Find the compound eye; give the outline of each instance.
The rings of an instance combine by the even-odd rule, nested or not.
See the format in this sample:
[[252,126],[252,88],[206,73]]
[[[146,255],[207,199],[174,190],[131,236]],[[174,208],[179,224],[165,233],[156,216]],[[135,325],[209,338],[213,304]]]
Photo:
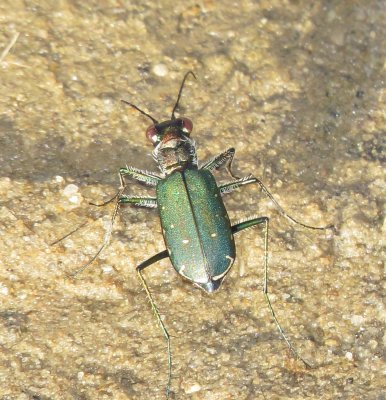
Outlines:
[[148,127],[146,131],[146,135],[147,139],[151,141],[153,144],[157,144],[158,141],[159,143],[158,133],[155,124],[152,124],[152,125]]
[[180,118],[182,125],[182,129],[184,133],[188,135],[192,132],[193,126],[193,124],[191,120],[187,118]]

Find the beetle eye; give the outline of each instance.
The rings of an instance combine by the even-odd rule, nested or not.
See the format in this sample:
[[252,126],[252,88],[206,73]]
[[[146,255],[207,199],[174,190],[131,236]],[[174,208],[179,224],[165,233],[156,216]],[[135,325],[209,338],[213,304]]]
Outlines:
[[192,132],[193,126],[193,124],[191,120],[187,118],[180,118],[182,125],[182,129],[184,133],[188,135]]
[[152,125],[148,127],[146,131],[146,135],[147,139],[151,141],[154,145],[155,144],[159,141],[158,134],[155,124],[152,124]]

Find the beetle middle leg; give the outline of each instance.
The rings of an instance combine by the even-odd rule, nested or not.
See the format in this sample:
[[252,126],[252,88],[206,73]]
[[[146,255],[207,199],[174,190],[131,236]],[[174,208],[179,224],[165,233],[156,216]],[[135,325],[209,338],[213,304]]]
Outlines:
[[318,227],[309,225],[301,222],[289,215],[281,206],[275,199],[262,182],[262,181],[255,177],[251,176],[254,180],[254,182],[258,184],[263,192],[274,204],[278,210],[280,214],[292,222],[303,227],[314,230],[324,230],[333,229],[335,228],[333,224],[328,225],[323,227]]
[[279,203],[275,199],[262,182],[262,181],[252,175],[250,175],[244,178],[238,178],[238,180],[219,185],[220,192],[223,196],[223,194],[229,193],[242,186],[248,184],[256,183],[260,187],[263,192],[274,204],[280,214],[292,222],[305,228],[315,230],[323,230],[334,229],[334,225],[332,224],[322,227],[318,227],[310,225],[304,223],[299,221],[287,213]]
[[171,391],[170,391],[172,375],[172,358],[170,336],[162,320],[161,316],[148,286],[144,278],[142,271],[147,267],[163,259],[164,258],[168,257],[168,252],[169,251],[165,250],[151,257],[137,266],[136,270],[142,285],[144,288],[151,306],[163,335],[167,343],[168,363],[168,376],[166,388],[166,394],[167,398],[169,398]]
[[229,193],[242,186],[248,184],[255,183],[255,178],[251,175],[249,175],[243,178],[239,178],[236,180],[222,184],[218,186],[221,195],[223,195]]
[[120,168],[119,173],[120,186],[116,194],[110,199],[102,203],[95,203],[91,202],[88,204],[96,206],[102,207],[112,202],[116,199],[118,199],[118,203],[120,198],[124,192],[127,185],[124,178],[127,176],[140,182],[142,182],[150,186],[156,186],[158,182],[161,178],[155,173],[138,169],[130,166],[123,167],[125,168]]
[[136,180],[141,181],[153,186],[157,184],[159,177],[152,173],[146,171],[142,171],[132,167],[128,167],[124,168],[121,168],[119,172],[120,186],[116,194],[110,199],[100,204],[94,203],[89,204],[102,207],[116,200],[113,212],[111,217],[109,226],[105,234],[103,242],[101,246],[91,259],[79,269],[71,273],[70,276],[73,277],[81,273],[96,260],[109,243],[113,228],[114,223],[121,204],[129,203],[133,205],[151,208],[156,208],[157,206],[156,199],[152,197],[136,196],[129,196],[123,195],[127,185],[124,179],[124,176],[128,175]]
[[103,242],[101,246],[91,259],[85,264],[80,268],[69,274],[69,276],[74,278],[77,275],[81,273],[90,265],[94,262],[106,247],[109,243],[113,228],[116,217],[118,213],[119,208],[121,204],[128,203],[133,205],[151,208],[157,208],[156,199],[151,197],[144,197],[138,196],[134,197],[122,195],[124,187],[118,191],[118,192],[113,198],[104,203],[95,205],[99,206],[103,206],[111,202],[115,199],[117,199],[114,209],[113,213],[112,213],[109,226],[105,234]]
[[118,203],[121,204],[131,204],[137,206],[151,208],[157,208],[157,200],[155,197],[139,196],[131,196],[123,195],[119,197]]
[[268,288],[268,243],[269,221],[269,217],[258,217],[245,221],[244,221],[232,226],[232,233],[237,233],[243,230],[260,224],[264,224],[264,271],[263,292],[269,309],[271,313],[273,319],[279,331],[281,336],[286,343],[289,349],[295,357],[300,360],[304,363],[307,368],[312,366],[300,356],[287,337],[277,318],[272,305],[271,301],[269,297]]

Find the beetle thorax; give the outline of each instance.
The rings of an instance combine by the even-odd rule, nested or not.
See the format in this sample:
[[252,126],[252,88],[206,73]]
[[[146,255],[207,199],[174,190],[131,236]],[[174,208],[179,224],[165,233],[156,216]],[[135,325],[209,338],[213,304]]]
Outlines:
[[163,175],[169,175],[175,171],[181,171],[187,169],[197,169],[197,158],[195,144],[194,140],[185,135],[181,135],[181,133],[170,130],[163,138],[161,142],[156,147],[153,152],[153,156],[159,167]]

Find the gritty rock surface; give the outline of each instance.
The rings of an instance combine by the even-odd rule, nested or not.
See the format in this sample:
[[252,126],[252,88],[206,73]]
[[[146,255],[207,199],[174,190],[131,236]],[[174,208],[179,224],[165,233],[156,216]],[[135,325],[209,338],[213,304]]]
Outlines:
[[[167,373],[166,346],[135,272],[135,265],[164,248],[157,211],[126,207],[120,211],[110,244],[95,263],[74,279],[69,277],[98,251],[109,228],[113,204],[102,207],[89,206],[88,201],[100,203],[112,197],[119,186],[117,170],[127,164],[145,170],[156,170],[144,132],[150,121],[119,101],[126,98],[160,120],[170,117],[183,74],[192,69],[199,79],[187,81],[179,113],[192,119],[201,162],[231,147],[236,147],[235,172],[238,176],[258,175],[289,214],[308,225],[324,226],[333,223],[336,231],[311,231],[288,222],[257,188],[246,187],[224,198],[233,222],[253,215],[270,216],[269,288],[275,313],[296,349],[315,368],[307,369],[291,355],[273,323],[262,293],[263,271],[263,234],[259,227],[236,235],[237,259],[221,290],[210,296],[178,277],[167,259],[147,269],[145,275],[172,338],[174,367],[172,387],[174,399],[384,399],[385,343],[384,272],[386,222],[384,218],[385,168],[385,5],[381,2],[243,1],[239,3],[203,1],[120,2],[114,1],[2,1],[0,7],[0,54],[19,32],[13,47],[0,58],[0,399],[163,399]],[[151,189],[130,182],[129,194],[152,195]],[[218,181],[230,180],[228,175],[218,172]]]

